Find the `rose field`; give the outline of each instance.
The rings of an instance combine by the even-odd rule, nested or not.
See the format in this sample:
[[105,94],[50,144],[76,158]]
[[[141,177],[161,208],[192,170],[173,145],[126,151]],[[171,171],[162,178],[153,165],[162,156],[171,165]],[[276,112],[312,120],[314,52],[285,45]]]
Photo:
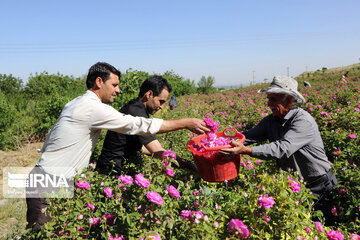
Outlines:
[[[25,231],[19,238],[49,239],[188,239],[360,239],[360,169],[360,71],[358,67],[349,73],[350,79],[347,83],[339,84],[339,73],[322,71],[307,73],[298,76],[299,90],[308,102],[301,106],[315,118],[323,138],[326,152],[339,182],[334,191],[334,205],[331,212],[337,219],[336,226],[325,226],[321,212],[311,212],[315,199],[306,187],[299,173],[280,170],[273,160],[261,160],[242,155],[238,178],[220,183],[212,183],[202,180],[199,174],[182,169],[176,168],[173,152],[185,159],[194,160],[192,155],[186,146],[187,142],[196,136],[187,130],[158,135],[158,139],[168,151],[161,161],[152,157],[140,156],[141,164],[127,166],[122,176],[106,176],[94,171],[94,164],[90,164],[86,170],[77,176],[74,197],[66,199],[52,199],[49,207],[45,210],[53,218],[39,232]],[[267,106],[266,96],[256,93],[259,89],[268,86],[262,83],[251,87],[228,90],[206,95],[193,94],[177,97],[178,107],[171,112],[167,107],[157,113],[154,117],[169,119],[192,117],[203,119],[211,118],[219,125],[219,131],[229,128],[234,128],[241,132],[253,127],[265,116],[272,113]],[[311,83],[312,87],[304,87],[303,80]]]

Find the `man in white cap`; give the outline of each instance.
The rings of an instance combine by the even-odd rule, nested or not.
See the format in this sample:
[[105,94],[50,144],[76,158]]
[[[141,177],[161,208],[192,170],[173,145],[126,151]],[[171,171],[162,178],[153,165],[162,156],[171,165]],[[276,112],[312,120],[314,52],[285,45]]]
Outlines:
[[[231,156],[241,154],[247,154],[254,157],[266,160],[269,159],[276,159],[278,165],[284,170],[291,169],[295,171],[299,171],[307,184],[306,185],[319,200],[314,206],[315,210],[321,210],[324,214],[326,220],[325,225],[331,225],[335,223],[331,211],[331,198],[330,193],[337,181],[327,157],[325,153],[324,146],[318,127],[313,117],[307,112],[301,108],[295,106],[295,103],[305,103],[306,101],[302,95],[297,91],[298,84],[296,80],[290,77],[284,76],[275,76],[271,84],[267,89],[259,90],[259,93],[267,95],[269,108],[272,110],[272,114],[267,116],[260,121],[258,125],[244,133],[246,140],[244,144],[237,142],[232,142],[233,148],[218,151],[225,156]],[[250,147],[244,145],[268,141],[268,143]]]

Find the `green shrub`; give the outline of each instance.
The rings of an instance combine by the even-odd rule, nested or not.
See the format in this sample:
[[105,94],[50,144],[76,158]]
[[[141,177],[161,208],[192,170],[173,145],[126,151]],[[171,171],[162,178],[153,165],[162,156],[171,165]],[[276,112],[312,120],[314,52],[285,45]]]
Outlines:
[[176,97],[184,95],[188,95],[191,94],[196,93],[196,87],[194,81],[192,81],[189,79],[185,79],[181,76],[177,74],[176,74],[172,71],[166,71],[162,76],[166,79],[167,79],[170,84],[171,84],[173,91],[171,94],[172,95],[176,96]]
[[41,74],[36,73],[35,76],[30,76],[28,81],[25,87],[24,91],[26,95],[30,99],[34,99],[41,100],[46,97],[50,95],[54,95],[74,97],[78,96],[84,93],[86,89],[85,79],[74,79],[74,77],[60,74],[61,73],[53,74],[49,74],[46,72],[39,73]]
[[11,128],[15,119],[15,108],[11,105],[8,102],[5,95],[0,90],[0,143],[0,149],[4,149],[7,147],[11,146],[14,141],[14,137],[12,135]]
[[205,94],[213,93],[217,91],[216,90],[213,86],[215,82],[215,81],[214,77],[210,76],[206,77],[204,76],[203,75],[198,83],[198,87],[197,91],[200,93]]
[[61,96],[57,94],[53,94],[46,97],[46,98],[41,101],[37,102],[35,111],[34,112],[34,116],[36,116],[37,122],[34,127],[36,132],[37,133],[39,137],[43,138],[48,132],[51,128],[56,122],[61,113],[62,110],[66,103],[70,101],[72,99],[68,96]]
[[126,71],[126,73],[121,75],[121,77],[119,81],[119,86],[121,93],[115,98],[115,102],[111,105],[116,109],[119,109],[129,101],[137,97],[139,93],[141,84],[150,76],[147,72],[132,70],[131,68]]
[[0,74],[0,91],[7,95],[18,94],[23,87],[23,81],[20,79],[13,76],[11,75],[13,74],[8,75],[4,74]]

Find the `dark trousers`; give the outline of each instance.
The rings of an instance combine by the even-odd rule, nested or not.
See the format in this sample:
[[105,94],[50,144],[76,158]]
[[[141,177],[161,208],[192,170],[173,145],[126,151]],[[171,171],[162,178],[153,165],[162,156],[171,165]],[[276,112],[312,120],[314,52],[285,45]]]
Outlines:
[[[51,217],[45,214],[45,207],[49,206],[46,196],[50,196],[47,194],[58,194],[62,187],[50,186],[43,187],[39,186],[35,187],[27,187],[26,190],[27,215],[26,218],[28,223],[26,228],[33,228],[34,230],[38,230],[42,224],[51,221]],[[29,174],[38,174],[47,175],[54,176],[47,173],[40,167],[36,166]],[[66,179],[68,184],[73,187],[73,180]],[[56,180],[58,181],[60,177],[55,176]]]
[[45,209],[48,205],[45,198],[28,198],[26,199],[27,207],[27,214],[26,218],[28,223],[26,227],[27,228],[32,228],[36,230],[40,229],[40,226],[45,223],[50,221],[51,219],[49,216],[45,215],[44,211]]
[[336,221],[337,217],[332,214],[331,210],[333,206],[332,191],[334,187],[338,182],[335,175],[332,172],[328,173],[326,178],[323,182],[315,184],[310,183],[306,185],[311,191],[314,196],[318,198],[313,207],[315,211],[319,210],[323,213],[325,220],[325,226],[334,226]]
[[[27,228],[32,228],[35,230],[39,230],[41,225],[51,220],[51,218],[50,217],[45,215],[44,212],[45,209],[48,205],[45,198],[37,198],[31,195],[30,193],[37,190],[37,188],[27,187],[26,189],[27,195],[26,202],[27,206],[27,210],[26,217],[28,223],[26,227]],[[32,170],[29,174],[44,174],[45,172],[40,168],[36,166]]]

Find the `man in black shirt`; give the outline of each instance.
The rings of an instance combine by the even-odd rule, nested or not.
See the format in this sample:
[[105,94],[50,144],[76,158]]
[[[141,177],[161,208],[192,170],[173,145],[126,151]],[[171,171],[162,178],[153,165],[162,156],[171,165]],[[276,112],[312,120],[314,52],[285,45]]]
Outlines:
[[[140,150],[147,155],[152,155],[156,158],[161,159],[162,154],[165,150],[155,136],[126,135],[109,130],[106,135],[101,153],[95,168],[101,172],[105,172],[109,169],[113,169],[119,174],[124,172],[124,166],[132,163],[136,164],[139,163],[139,156]],[[139,97],[130,101],[120,109],[121,113],[148,118],[150,114],[154,114],[163,108],[172,89],[171,85],[163,77],[155,75],[150,77],[144,81],[140,88]],[[176,159],[181,167],[197,171],[196,166],[192,163],[177,156]]]

